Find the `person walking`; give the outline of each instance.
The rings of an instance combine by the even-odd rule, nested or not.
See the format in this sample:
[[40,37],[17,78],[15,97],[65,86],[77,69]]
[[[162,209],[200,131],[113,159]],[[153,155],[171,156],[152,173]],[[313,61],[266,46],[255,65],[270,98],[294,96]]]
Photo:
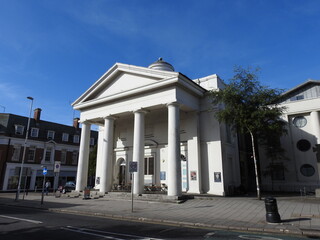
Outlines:
[[46,195],[48,195],[49,189],[51,186],[51,184],[49,180],[47,182],[46,180],[45,187],[45,191]]

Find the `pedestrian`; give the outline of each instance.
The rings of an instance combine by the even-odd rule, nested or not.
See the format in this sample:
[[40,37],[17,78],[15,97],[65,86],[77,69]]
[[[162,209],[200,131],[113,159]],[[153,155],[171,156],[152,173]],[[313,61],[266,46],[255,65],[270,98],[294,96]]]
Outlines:
[[46,195],[48,195],[49,189],[51,186],[51,184],[49,180],[47,181],[46,181],[45,185],[45,189]]

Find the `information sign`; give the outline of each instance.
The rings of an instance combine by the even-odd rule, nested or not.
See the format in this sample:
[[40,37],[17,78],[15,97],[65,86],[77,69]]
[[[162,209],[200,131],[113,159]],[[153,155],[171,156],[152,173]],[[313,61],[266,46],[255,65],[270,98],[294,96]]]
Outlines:
[[137,172],[138,164],[138,162],[130,162],[129,165],[129,171],[130,173]]

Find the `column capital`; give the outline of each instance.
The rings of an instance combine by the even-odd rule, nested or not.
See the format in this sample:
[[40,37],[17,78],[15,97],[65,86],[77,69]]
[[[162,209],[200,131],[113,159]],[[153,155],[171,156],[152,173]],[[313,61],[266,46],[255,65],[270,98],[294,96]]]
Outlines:
[[87,119],[80,119],[78,122],[82,124],[91,124],[89,120]]
[[141,113],[145,114],[149,112],[149,111],[142,108],[138,109],[136,109],[131,112],[136,113]]
[[111,115],[106,115],[108,116],[104,116],[103,119],[106,120],[106,119],[111,120],[116,120],[116,117]]
[[171,106],[175,106],[180,107],[182,104],[178,102],[171,102],[166,104],[167,107]]

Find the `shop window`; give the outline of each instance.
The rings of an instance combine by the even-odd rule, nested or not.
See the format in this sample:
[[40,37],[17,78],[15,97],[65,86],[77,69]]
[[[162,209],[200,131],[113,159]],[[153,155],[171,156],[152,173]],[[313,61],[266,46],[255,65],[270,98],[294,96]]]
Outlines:
[[92,147],[95,143],[94,138],[90,138],[90,144]]

